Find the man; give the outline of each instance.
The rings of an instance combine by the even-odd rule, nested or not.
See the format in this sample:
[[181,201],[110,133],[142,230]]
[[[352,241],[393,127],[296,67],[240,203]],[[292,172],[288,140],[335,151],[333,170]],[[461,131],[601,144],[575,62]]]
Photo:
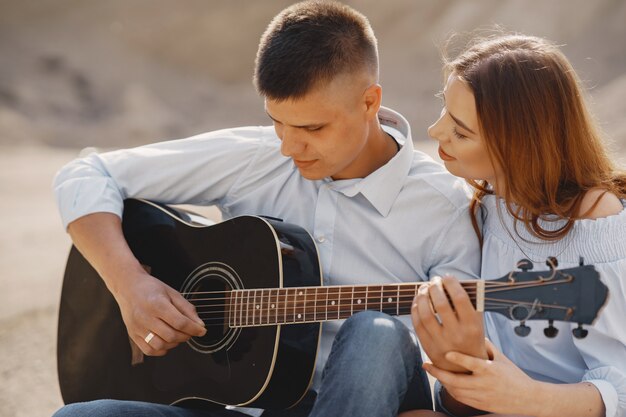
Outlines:
[[[186,139],[87,157],[67,164],[54,181],[62,218],[76,246],[98,271],[118,303],[130,337],[147,355],[162,355],[180,343],[204,333],[203,325],[193,307],[177,292],[148,274],[134,257],[123,238],[120,223],[124,198],[135,197],[170,203],[217,205],[225,218],[246,214],[270,215],[306,228],[317,241],[326,285],[382,283],[423,280],[437,274],[452,273],[459,277],[474,277],[479,268],[479,248],[467,212],[467,198],[462,185],[428,157],[413,150],[409,126],[402,116],[381,106],[382,90],[378,82],[378,56],[376,40],[366,17],[340,3],[312,1],[295,4],[275,17],[260,40],[254,79],[274,126],[222,130]],[[266,410],[263,416],[390,416],[405,408],[432,408],[429,389],[414,336],[400,321],[380,313],[366,312],[357,314],[345,322],[325,323],[311,395],[294,408],[286,411]],[[162,405],[115,401],[98,401],[64,407],[57,416],[102,415],[224,416],[245,414],[260,415],[260,410],[243,409],[200,412]]]

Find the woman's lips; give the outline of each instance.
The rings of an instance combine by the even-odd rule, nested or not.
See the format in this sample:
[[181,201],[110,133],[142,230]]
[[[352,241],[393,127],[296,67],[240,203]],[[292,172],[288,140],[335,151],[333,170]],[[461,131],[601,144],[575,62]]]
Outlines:
[[438,148],[438,153],[440,158],[445,161],[451,161],[456,159],[445,153],[441,147]]

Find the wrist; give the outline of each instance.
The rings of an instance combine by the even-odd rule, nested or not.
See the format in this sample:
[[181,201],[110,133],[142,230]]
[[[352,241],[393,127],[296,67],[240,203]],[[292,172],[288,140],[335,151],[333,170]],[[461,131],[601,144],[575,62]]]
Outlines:
[[522,414],[526,414],[538,417],[547,417],[552,415],[551,409],[554,398],[551,393],[552,384],[531,379],[531,382],[527,391],[527,395],[523,396],[522,400],[518,405],[520,409],[515,411]]
[[136,282],[141,276],[146,275],[147,272],[138,261],[133,258],[130,262],[117,264],[114,268],[109,269],[102,272],[101,276],[105,284],[109,290],[116,299],[121,296],[132,287],[132,284]]

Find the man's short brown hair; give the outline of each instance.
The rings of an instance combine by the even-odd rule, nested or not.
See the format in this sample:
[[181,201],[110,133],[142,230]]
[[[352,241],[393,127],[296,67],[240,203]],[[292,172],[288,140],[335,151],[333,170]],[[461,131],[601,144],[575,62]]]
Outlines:
[[273,100],[280,100],[300,98],[307,94],[315,86],[330,81],[338,75],[364,71],[371,73],[378,79],[378,59],[377,42],[372,29],[366,17],[350,7],[334,1],[322,1],[314,0],[298,3],[285,9],[273,19],[261,38],[255,64],[254,83],[260,95]]

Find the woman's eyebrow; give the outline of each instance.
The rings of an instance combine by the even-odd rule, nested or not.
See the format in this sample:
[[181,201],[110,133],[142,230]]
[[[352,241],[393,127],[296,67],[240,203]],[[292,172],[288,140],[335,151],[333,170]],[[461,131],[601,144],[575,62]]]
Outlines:
[[[466,124],[459,119],[452,115],[448,108],[448,113],[455,122],[456,123],[463,128],[473,134],[476,134],[473,130],[469,128]],[[444,102],[445,104],[445,90],[441,92]]]

